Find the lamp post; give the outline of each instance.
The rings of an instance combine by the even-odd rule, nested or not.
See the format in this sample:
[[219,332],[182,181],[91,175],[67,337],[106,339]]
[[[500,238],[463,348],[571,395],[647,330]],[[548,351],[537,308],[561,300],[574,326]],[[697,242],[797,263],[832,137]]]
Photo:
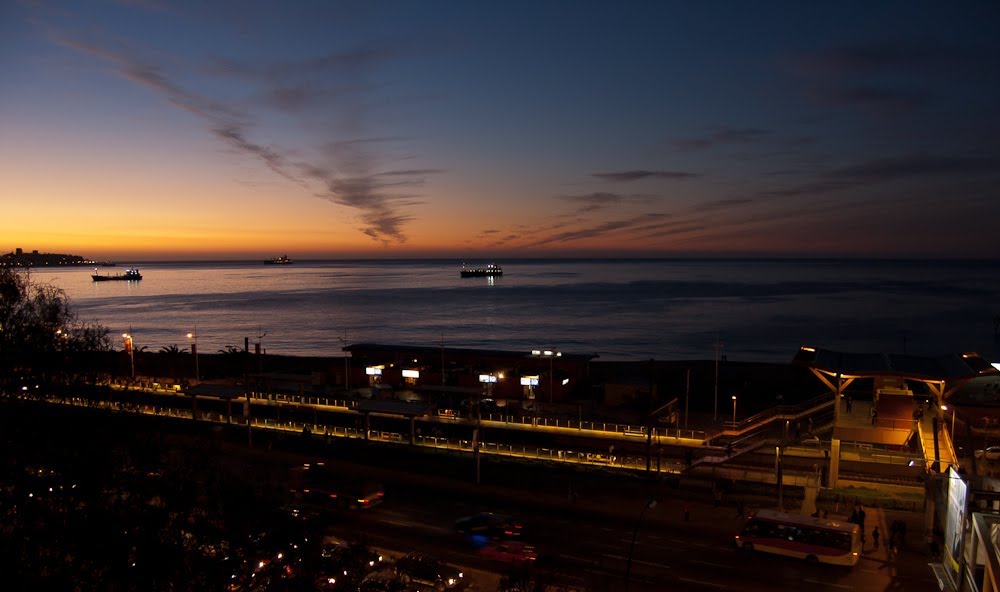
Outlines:
[[[952,408],[951,436],[952,446],[954,446],[954,441],[955,421],[956,409]],[[948,409],[947,405],[942,405],[941,408],[943,411],[947,411]]]
[[122,334],[125,349],[129,356],[130,360],[130,376],[133,381],[135,378],[134,351],[133,337],[130,332]]
[[348,352],[346,351],[347,343],[347,330],[345,327],[343,339],[338,337],[342,343],[344,356],[345,374],[345,391],[350,392],[349,369],[349,361]]
[[719,366],[720,350],[723,346],[719,339],[719,336],[717,332],[715,347],[715,370],[714,393],[714,408],[713,421],[718,421],[718,394],[719,372]]
[[563,355],[560,351],[552,350],[532,350],[532,355],[548,358],[550,362],[549,385],[549,402],[552,403],[554,399],[554,382],[553,378],[554,370],[554,359]]
[[648,510],[656,507],[657,503],[656,499],[650,499],[646,504],[640,514],[635,524],[631,541],[630,549],[627,562],[625,582],[625,592],[629,590],[632,561],[638,530],[642,520]]
[[736,395],[732,395],[733,409],[733,420],[732,420],[735,427],[736,421],[736,411],[737,399]]
[[261,328],[258,327],[256,348],[256,352],[258,359],[258,385],[262,384],[263,378],[262,366],[263,356],[262,340],[267,334],[267,332],[262,332]]
[[199,357],[197,349],[197,344],[198,338],[196,325],[193,332],[187,334],[187,338],[193,340],[192,346],[191,346],[195,361],[195,365],[196,381],[200,381]]

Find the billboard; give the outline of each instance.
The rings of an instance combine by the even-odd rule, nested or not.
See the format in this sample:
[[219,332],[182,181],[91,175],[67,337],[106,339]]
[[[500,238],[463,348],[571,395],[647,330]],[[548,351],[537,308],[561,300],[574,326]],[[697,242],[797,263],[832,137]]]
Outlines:
[[966,483],[953,467],[949,467],[947,474],[948,479],[946,512],[944,528],[945,540],[944,545],[948,560],[948,567],[951,569],[954,581],[959,581],[958,577],[959,561],[963,539],[962,535],[965,517],[967,491],[968,487]]

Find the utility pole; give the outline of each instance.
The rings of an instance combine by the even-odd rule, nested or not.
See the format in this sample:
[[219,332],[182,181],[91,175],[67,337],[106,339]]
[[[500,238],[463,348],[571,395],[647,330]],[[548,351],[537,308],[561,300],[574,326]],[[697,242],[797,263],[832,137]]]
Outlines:
[[262,366],[263,354],[262,339],[268,334],[265,332],[261,332],[261,327],[258,326],[256,349],[256,353],[258,358],[258,386],[262,385],[263,380],[262,375]]
[[689,405],[690,385],[690,381],[691,369],[688,367],[686,375],[685,405],[684,424],[684,429],[688,429],[688,413]]
[[[343,352],[344,357],[345,371],[345,391],[350,391],[349,370],[349,362],[348,353],[345,349]],[[344,349],[347,345],[347,327],[344,330],[344,337],[341,339]]]
[[714,410],[713,421],[718,421],[718,394],[719,372],[719,361],[721,344],[719,340],[719,334],[717,333],[715,345],[715,370],[714,403]]
[[783,511],[782,480],[783,477],[782,472],[781,447],[776,445],[775,449],[776,453],[775,464],[776,481],[778,502],[778,511]]

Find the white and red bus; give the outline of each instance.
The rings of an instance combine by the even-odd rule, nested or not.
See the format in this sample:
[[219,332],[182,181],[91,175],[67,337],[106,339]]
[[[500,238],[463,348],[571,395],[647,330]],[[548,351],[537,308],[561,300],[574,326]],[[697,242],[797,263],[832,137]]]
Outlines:
[[741,532],[734,538],[737,547],[747,550],[755,550],[819,562],[849,566],[855,565],[859,559],[861,548],[860,531],[858,525],[844,521],[822,519],[768,510],[760,510],[750,517]]

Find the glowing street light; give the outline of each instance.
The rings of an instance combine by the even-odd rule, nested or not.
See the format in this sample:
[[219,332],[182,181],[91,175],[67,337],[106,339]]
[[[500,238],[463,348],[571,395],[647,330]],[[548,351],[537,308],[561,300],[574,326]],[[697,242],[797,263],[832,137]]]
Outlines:
[[125,349],[129,356],[130,360],[131,376],[133,381],[135,377],[134,352],[133,337],[130,333],[123,333],[122,336],[124,341],[124,345]]
[[193,340],[191,347],[195,359],[196,381],[200,381],[199,359],[198,355],[197,346],[197,342],[198,338],[196,325],[194,332],[187,333],[187,338]]
[[[952,408],[952,418],[951,435],[952,445],[954,446],[955,419],[956,409]],[[941,405],[941,411],[947,411],[948,409],[947,405]]]
[[549,402],[552,403],[554,396],[553,384],[554,384],[553,378],[554,370],[554,359],[562,356],[562,352],[550,349],[544,350],[532,350],[531,355],[548,358],[550,362],[549,385]]

